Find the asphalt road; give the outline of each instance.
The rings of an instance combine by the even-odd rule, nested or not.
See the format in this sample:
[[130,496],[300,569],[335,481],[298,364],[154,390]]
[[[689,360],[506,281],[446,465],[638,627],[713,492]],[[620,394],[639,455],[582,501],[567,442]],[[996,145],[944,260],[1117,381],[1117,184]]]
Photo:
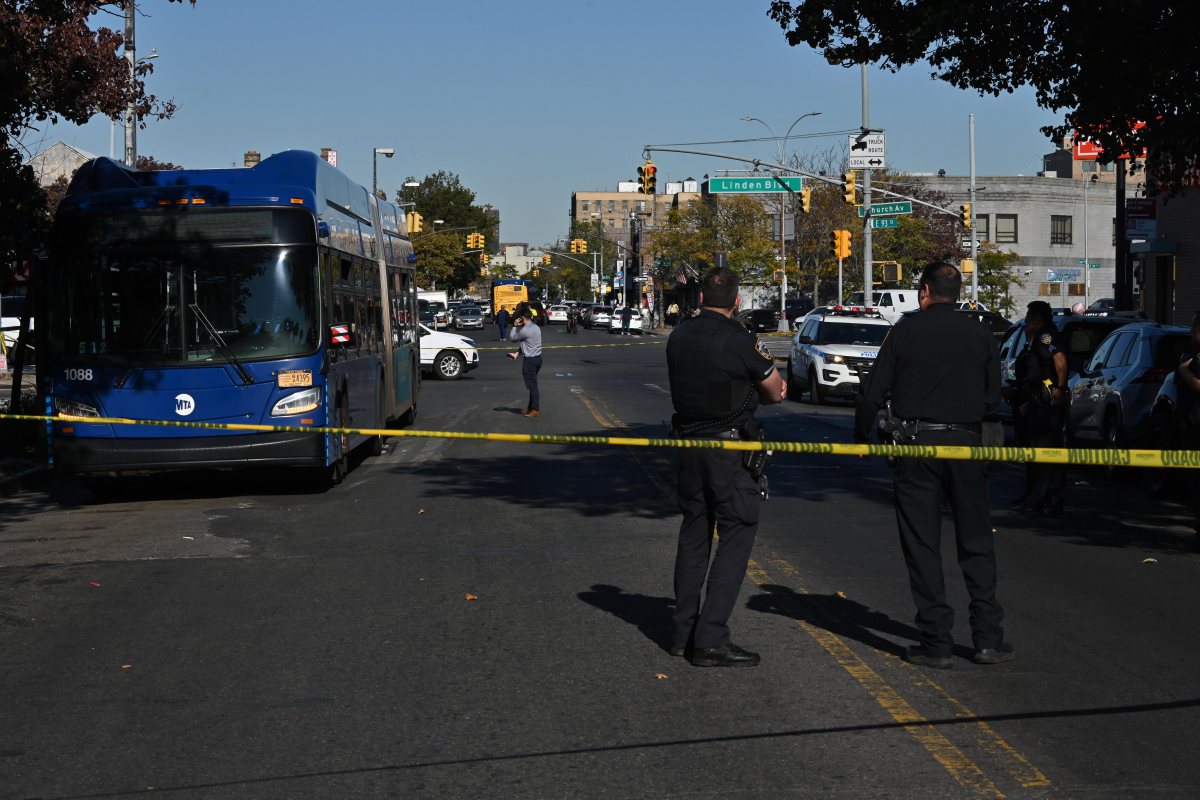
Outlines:
[[[672,455],[663,451],[395,438],[382,456],[360,459],[344,484],[325,493],[298,487],[290,475],[186,474],[128,481],[120,493],[100,498],[65,478],[0,502],[0,798],[126,797],[148,792],[182,798],[402,797],[407,798],[1194,798],[1200,795],[1200,763],[1194,756],[1200,701],[1196,633],[1200,628],[1200,557],[1192,551],[1184,509],[1151,499],[1129,477],[1072,472],[1069,517],[1055,521],[995,513],[1002,593],[1017,661],[989,668],[972,664],[965,646],[949,672],[914,668],[897,657],[913,638],[912,607],[895,531],[888,468],[880,460],[787,456],[776,459],[752,569],[732,622],[736,642],[764,654],[755,670],[696,669],[665,652],[676,525]],[[656,435],[671,412],[661,339],[548,330],[546,343],[590,346],[546,351],[542,418],[526,420],[518,367],[489,350],[480,368],[457,383],[425,382],[418,429]],[[849,407],[787,403],[762,413],[773,439],[849,441]],[[993,485],[997,509],[1018,493],[1019,468],[996,466]],[[948,539],[945,549],[953,601],[964,618],[966,600]],[[955,633],[969,647],[965,618]]]

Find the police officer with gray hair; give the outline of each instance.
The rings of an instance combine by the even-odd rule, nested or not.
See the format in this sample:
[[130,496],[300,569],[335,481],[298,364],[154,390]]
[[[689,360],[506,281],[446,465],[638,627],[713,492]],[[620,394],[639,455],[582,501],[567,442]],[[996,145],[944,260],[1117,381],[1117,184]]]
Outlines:
[[[931,263],[924,268],[919,282],[919,312],[906,315],[887,335],[868,380],[860,387],[855,424],[855,441],[868,442],[879,410],[891,404],[886,426],[899,444],[980,446],[984,421],[998,410],[1001,378],[996,342],[985,325],[955,310],[962,283],[960,271],[947,263]],[[954,522],[959,563],[970,596],[969,617],[977,664],[994,664],[1013,659],[1013,649],[1004,639],[1002,608],[996,598],[997,576],[985,462],[903,458],[894,460],[894,501],[901,543],[915,606],[919,643],[907,649],[905,660],[918,665],[943,669],[951,667],[953,610],[946,600],[941,551],[942,505],[948,500]]]

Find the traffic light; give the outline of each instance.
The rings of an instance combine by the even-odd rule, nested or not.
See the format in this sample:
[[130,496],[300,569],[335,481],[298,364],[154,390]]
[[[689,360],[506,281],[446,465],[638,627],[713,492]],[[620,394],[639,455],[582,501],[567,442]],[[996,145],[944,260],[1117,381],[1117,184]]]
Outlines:
[[960,260],[960,272],[964,275],[969,275],[975,272],[975,261],[969,258]]
[[409,235],[421,233],[423,229],[423,219],[422,215],[414,210],[406,215],[407,221],[407,227]]
[[803,213],[810,213],[811,209],[811,198],[812,192],[811,188],[803,188],[801,191],[801,208]]
[[477,233],[472,233],[467,235],[467,249],[482,249],[485,244],[483,234]]
[[578,242],[578,252],[585,255],[588,251],[588,245],[586,240],[580,239]]
[[486,265],[489,263],[489,256],[485,253],[480,253],[479,258],[481,264]]
[[656,167],[651,161],[647,160],[637,171],[639,180],[639,193],[653,195],[656,193]]
[[850,257],[851,253],[851,232],[848,230],[834,230],[832,233],[832,248],[834,256],[840,260]]
[[532,274],[534,278],[540,277],[540,269],[535,267],[532,271]]
[[578,240],[574,239],[569,242],[570,247],[569,248],[571,253],[574,254],[578,252]]
[[843,174],[843,196],[844,202],[850,205],[857,205],[856,188],[856,177],[854,171],[849,171]]
[[541,261],[542,265],[551,265],[551,255],[543,255]]
[[965,203],[960,206],[961,217],[964,228],[971,229],[972,225],[972,203]]

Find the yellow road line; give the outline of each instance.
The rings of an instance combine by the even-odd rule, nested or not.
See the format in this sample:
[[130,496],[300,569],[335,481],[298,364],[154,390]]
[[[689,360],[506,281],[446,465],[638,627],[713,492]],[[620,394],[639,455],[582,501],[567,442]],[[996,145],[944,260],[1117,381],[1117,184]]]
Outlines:
[[330,426],[299,426],[133,419],[125,418],[0,414],[0,420],[165,427],[253,432],[273,432],[351,434],[368,436],[459,439],[534,444],[560,444],[663,448],[696,448],[822,455],[865,456],[1077,465],[1096,465],[1180,469],[1200,469],[1200,450],[1070,450],[1059,448],[987,447],[863,444],[774,441],[736,441],[720,439],[697,439],[555,435],[364,428],[342,428]]
[[[1005,772],[1024,788],[1047,787],[1053,785],[1048,777],[1038,769],[987,723],[978,719],[974,712],[926,674],[894,656],[887,655],[889,662],[906,671],[913,686],[930,690],[951,706],[957,718],[974,720],[977,742],[980,748],[998,761]],[[785,559],[773,551],[768,550],[764,559],[772,568],[797,581],[801,578],[800,572]],[[806,593],[803,587],[798,584],[792,589],[801,594]]]
[[[845,642],[835,634],[797,618],[796,623],[807,633],[898,723],[954,778],[957,783],[977,798],[1005,798],[1004,794],[983,772],[981,768],[924,717],[872,668],[851,650]],[[757,586],[769,585],[772,581],[760,565],[752,559],[746,573]]]
[[[600,425],[609,429],[626,429],[625,424],[600,400],[591,398],[581,390],[574,392]],[[642,458],[638,451],[631,449],[630,454],[646,476],[667,499],[674,500],[675,494],[672,488],[666,485],[658,475],[656,469]]]

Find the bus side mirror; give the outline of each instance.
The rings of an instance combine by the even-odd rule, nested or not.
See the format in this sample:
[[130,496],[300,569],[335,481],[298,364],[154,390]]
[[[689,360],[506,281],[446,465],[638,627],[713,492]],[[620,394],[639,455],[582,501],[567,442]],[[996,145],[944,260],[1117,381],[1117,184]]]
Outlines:
[[336,323],[329,326],[329,345],[332,347],[352,348],[356,346],[356,336],[349,323]]

